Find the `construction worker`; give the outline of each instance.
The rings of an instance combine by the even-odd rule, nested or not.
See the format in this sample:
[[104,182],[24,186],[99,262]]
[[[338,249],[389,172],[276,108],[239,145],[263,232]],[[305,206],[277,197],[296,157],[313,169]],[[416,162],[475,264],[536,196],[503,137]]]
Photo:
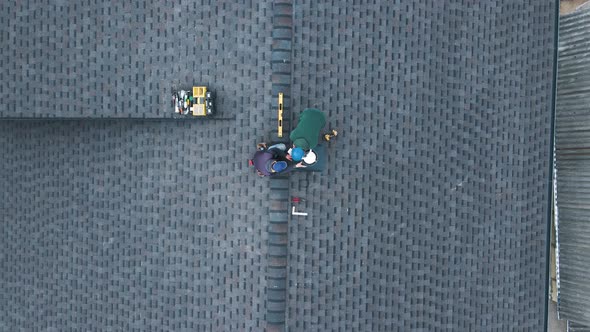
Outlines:
[[296,167],[303,167],[303,163],[296,164],[286,150],[286,145],[282,143],[273,145],[267,148],[265,143],[260,143],[257,147],[258,149],[253,158],[248,162],[254,166],[260,176],[273,176],[290,172]]
[[293,142],[294,148],[299,148],[306,152],[316,147],[320,136],[320,132],[326,123],[326,119],[324,113],[317,109],[305,109],[301,114],[296,128],[291,132],[290,137],[291,141]]

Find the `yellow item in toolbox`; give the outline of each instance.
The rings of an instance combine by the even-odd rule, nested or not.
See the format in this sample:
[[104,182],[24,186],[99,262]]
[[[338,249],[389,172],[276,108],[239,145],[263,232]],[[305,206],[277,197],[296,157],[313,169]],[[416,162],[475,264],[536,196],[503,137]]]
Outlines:
[[203,86],[196,86],[198,87],[193,87],[193,101],[192,112],[193,116],[206,116],[207,114],[205,104],[205,100],[207,89],[207,87]]

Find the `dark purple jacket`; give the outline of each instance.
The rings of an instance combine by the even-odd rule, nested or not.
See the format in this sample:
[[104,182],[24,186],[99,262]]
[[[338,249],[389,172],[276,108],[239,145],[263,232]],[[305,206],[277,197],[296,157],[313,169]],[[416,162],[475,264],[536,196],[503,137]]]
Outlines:
[[[252,160],[255,167],[259,172],[266,176],[273,176],[278,174],[282,174],[286,173],[290,171],[294,168],[294,163],[286,158],[287,153],[282,150],[273,148],[268,150],[260,150],[256,152]],[[271,165],[273,161],[287,161],[287,168],[279,173],[271,171]]]

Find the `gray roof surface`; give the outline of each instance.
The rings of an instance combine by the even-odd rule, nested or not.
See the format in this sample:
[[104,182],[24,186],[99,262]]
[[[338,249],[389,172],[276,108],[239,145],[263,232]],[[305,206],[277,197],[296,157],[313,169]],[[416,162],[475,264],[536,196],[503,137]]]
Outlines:
[[[550,130],[555,3],[501,1],[479,4],[472,1],[407,3],[368,1],[267,1],[132,2],[128,5],[35,1],[0,4],[0,117],[130,117],[140,113],[153,118],[169,118],[166,96],[173,87],[208,82],[217,92],[221,120],[187,121],[142,121],[118,120],[0,122],[0,330],[205,330],[374,331],[417,330],[541,330],[544,320]],[[305,107],[317,107],[328,113],[328,127],[339,129],[340,136],[328,146],[328,169],[322,173],[294,173],[287,179],[260,179],[245,164],[257,141],[267,140],[275,125],[276,92],[286,92],[286,117],[294,120]],[[309,212],[308,218],[290,217],[289,195],[308,199],[297,208]],[[17,94],[42,89],[29,105]],[[194,38],[197,45],[180,51],[172,46]],[[84,98],[71,98],[78,88]],[[193,70],[205,61],[206,71]]]
[[[28,122],[24,123],[2,122],[0,126],[2,217],[0,236],[0,330],[76,329],[102,331],[106,329],[125,330],[195,329],[200,330],[261,330],[265,323],[265,287],[268,181],[260,179],[234,157],[248,154],[261,127],[253,123],[232,136],[230,127],[224,122],[181,123],[81,122],[59,123]],[[236,144],[223,137],[239,138],[244,135]]]
[[3,1],[0,5],[0,37],[2,42],[0,72],[0,117],[42,117],[95,118],[99,117],[172,118],[171,91],[180,88],[188,88],[195,84],[208,85],[220,95],[234,98],[219,98],[217,108],[223,114],[233,114],[243,106],[249,106],[250,98],[255,99],[254,90],[265,97],[270,93],[270,86],[263,88],[270,78],[271,26],[271,2],[231,1],[193,1],[175,5],[162,0],[134,1],[55,1],[49,4],[45,1],[37,0],[24,3]]
[[339,129],[342,135],[330,145],[329,168],[324,174],[291,177],[291,195],[307,197],[310,218],[292,220],[289,232],[289,295],[287,323],[291,330],[390,331],[415,330],[511,330],[516,328],[534,331],[543,330],[548,196],[554,6],[550,3],[524,2],[461,2],[450,5],[444,2],[372,3],[349,2],[350,6],[340,7],[334,2],[299,1],[294,7],[293,72],[293,110],[314,106],[327,112],[328,126]]

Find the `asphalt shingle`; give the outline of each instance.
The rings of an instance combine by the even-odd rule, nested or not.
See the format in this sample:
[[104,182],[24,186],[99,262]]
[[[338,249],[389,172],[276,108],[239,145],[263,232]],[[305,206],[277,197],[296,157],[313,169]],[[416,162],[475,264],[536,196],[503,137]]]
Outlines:
[[0,117],[21,118],[128,118],[170,118],[174,116],[171,100],[171,91],[203,84],[216,91],[218,96],[217,107],[221,116],[232,116],[251,100],[268,94],[270,88],[264,89],[262,84],[270,79],[271,24],[272,2],[232,1],[212,1],[206,0],[178,3],[158,0],[114,2],[92,1],[60,1],[52,3],[40,0],[24,2],[1,2],[0,7],[0,105]]
[[[204,83],[217,91],[221,121],[80,121],[0,122],[0,330],[241,330],[286,329],[291,331],[508,330],[515,327],[536,332],[543,326],[549,167],[554,16],[554,1],[418,2],[348,0],[323,2],[278,0],[272,2],[203,0],[194,2],[140,1],[113,3],[35,0],[0,4],[0,117],[142,117],[161,119],[169,117],[167,97],[173,87]],[[291,175],[289,181],[260,179],[245,164],[256,142],[267,141],[276,127],[276,93],[286,92],[286,116],[294,119],[304,107],[315,107],[326,111],[330,127],[339,129],[340,135],[330,145],[326,172]],[[298,208],[310,216],[285,219],[289,195],[307,198]]]
[[76,329],[92,331],[116,330],[145,331],[166,329],[185,330],[261,330],[266,324],[266,280],[268,237],[268,181],[262,180],[243,165],[255,140],[243,136],[245,143],[229,145],[229,138],[255,134],[252,126],[233,136],[227,122],[175,123],[94,121],[60,123],[0,122],[0,150],[2,157],[0,183],[2,190],[0,233],[0,326],[4,330],[59,330]]
[[329,145],[328,168],[324,173],[290,177],[292,195],[307,198],[307,205],[300,207],[311,215],[292,219],[289,231],[289,259],[287,325],[291,331],[514,330],[541,331],[544,323],[547,216],[549,202],[551,105],[555,3],[534,1],[454,2],[434,1],[405,2],[395,1],[301,1],[294,5],[293,72],[293,120],[304,108],[313,107],[327,112],[328,127],[338,129],[340,135]]

